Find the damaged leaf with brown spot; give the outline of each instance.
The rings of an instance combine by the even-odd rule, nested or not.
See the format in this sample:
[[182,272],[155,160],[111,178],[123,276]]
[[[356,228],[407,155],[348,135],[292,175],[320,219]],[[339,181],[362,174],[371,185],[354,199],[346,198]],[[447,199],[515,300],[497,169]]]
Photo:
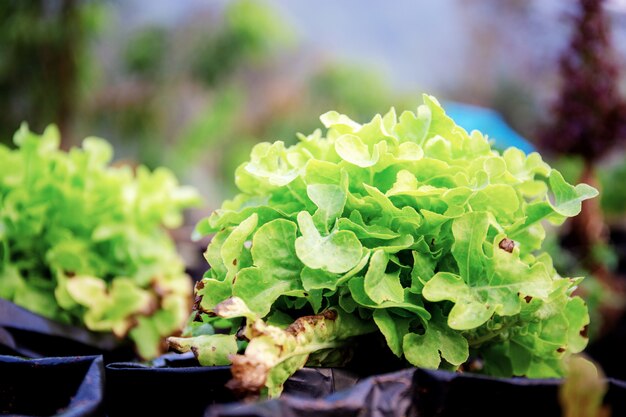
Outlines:
[[213,313],[220,317],[228,319],[232,318],[241,317],[249,318],[253,320],[260,318],[255,313],[251,311],[242,299],[238,297],[231,297],[227,299],[216,305],[213,311]]
[[511,239],[505,238],[499,242],[499,248],[506,251],[507,252],[512,253],[515,246],[515,243]]
[[376,329],[374,323],[364,321],[339,310],[328,310],[319,315],[301,317],[285,330],[267,324],[260,320],[255,321],[249,328],[250,341],[244,354],[231,356],[233,379],[228,385],[237,391],[255,394],[266,394],[272,397],[280,394],[284,382],[297,370],[305,365],[310,354],[329,349],[335,349],[343,346],[353,337],[372,332]]
[[167,339],[169,346],[180,353],[192,351],[200,364],[204,366],[217,366],[230,364],[230,355],[236,354],[238,349],[236,338],[234,335],[213,334],[215,335],[202,335],[188,338],[175,337],[171,337]]

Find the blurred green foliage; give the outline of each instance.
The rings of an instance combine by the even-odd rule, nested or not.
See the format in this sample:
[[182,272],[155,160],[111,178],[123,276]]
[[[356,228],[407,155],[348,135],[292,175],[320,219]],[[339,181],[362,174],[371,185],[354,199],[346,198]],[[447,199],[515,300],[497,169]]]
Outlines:
[[[560,235],[552,228],[547,231],[543,247],[553,260],[555,269],[565,276],[576,277],[586,277],[579,285],[579,291],[587,303],[590,317],[590,323],[588,329],[588,335],[591,341],[596,340],[601,334],[604,323],[603,310],[610,309],[618,310],[624,308],[625,302],[622,296],[609,289],[591,272],[583,267],[583,260],[563,246]],[[591,254],[614,270],[617,265],[617,257],[613,247],[606,245],[599,245],[593,249],[597,253]]]
[[[168,164],[187,180],[200,172],[204,182],[213,182],[209,203],[216,204],[231,193],[233,169],[243,161],[252,145],[259,140],[295,142],[294,132],[310,133],[318,124],[317,116],[332,108],[359,121],[395,106],[399,110],[415,108],[415,98],[397,93],[374,71],[367,67],[339,62],[328,57],[308,54],[295,36],[295,30],[270,7],[256,0],[238,0],[211,7],[208,12],[174,26],[151,24],[131,28],[128,36],[116,38],[102,30],[115,14],[117,4],[82,0],[7,1],[0,2],[0,14],[6,17],[0,28],[0,111],[0,139],[6,143],[22,119],[38,130],[52,121],[59,124],[65,138],[96,134],[111,138],[123,157],[151,167]],[[600,171],[603,189],[602,204],[609,215],[620,216],[626,209],[626,192],[616,180],[626,173],[626,161]],[[105,65],[99,65],[98,49],[93,47],[99,41],[116,43],[113,47],[107,46],[114,55]],[[577,162],[572,159],[559,164],[570,182],[577,179]],[[500,108],[505,109],[508,97],[517,95],[507,89]],[[102,73],[102,84],[95,83],[95,65]]]
[[[626,159],[621,155],[614,159],[598,166],[598,176],[600,183],[600,194],[602,211],[606,217],[609,229],[609,239],[605,242],[596,242],[588,251],[580,252],[577,247],[572,248],[568,236],[561,236],[555,233],[549,233],[545,243],[546,249],[551,255],[554,260],[555,268],[565,274],[572,276],[583,276],[590,277],[581,283],[581,291],[589,307],[590,320],[589,335],[592,341],[600,335],[605,321],[603,316],[606,311],[620,311],[626,307],[626,302],[623,295],[607,287],[596,274],[585,266],[593,262],[601,264],[610,272],[618,275],[623,273],[623,242],[613,240],[613,230],[620,230],[624,227],[622,223],[626,212],[626,190],[621,183],[626,175]],[[569,181],[574,181],[582,175],[584,164],[582,156],[561,156],[553,163],[554,167],[561,171],[565,179]]]
[[280,20],[272,10],[253,0],[240,0],[231,3],[225,11],[222,21],[217,30],[208,37],[203,38],[196,47],[197,54],[191,60],[192,75],[201,80],[208,86],[216,86],[244,64],[252,62],[260,63],[278,47],[288,44],[293,35],[285,22]]
[[129,40],[124,50],[124,55],[123,60],[126,71],[131,74],[136,74],[137,76],[149,78],[155,77],[160,71],[166,55],[168,33],[164,28],[157,26],[150,26],[135,33]]
[[599,172],[599,176],[603,191],[601,203],[604,211],[609,219],[623,218],[626,214],[626,189],[623,182],[626,177],[626,155],[623,155],[613,163],[600,167]]
[[298,44],[293,31],[270,7],[251,0],[229,2],[224,9],[191,21],[184,27],[171,28],[151,26],[137,29],[124,49],[119,71],[125,74],[121,92],[91,112],[92,121],[86,125],[103,127],[105,136],[124,138],[121,144],[133,158],[152,167],[164,164],[173,168],[184,178],[196,171],[206,172],[203,181],[213,182],[209,204],[216,204],[231,193],[233,184],[232,172],[247,156],[251,147],[260,140],[283,140],[288,144],[296,141],[294,132],[310,133],[319,123],[317,116],[332,108],[350,115],[357,120],[385,112],[394,105],[400,109],[416,107],[417,101],[395,94],[378,74],[368,69],[324,60],[309,56],[293,46]]
[[80,97],[89,85],[94,65],[89,54],[89,41],[98,31],[101,26],[104,8],[100,2],[83,0],[33,1],[8,0],[0,2],[0,15],[2,19],[0,26],[0,118],[0,142],[9,144],[13,133],[23,120],[28,120],[33,128],[40,130],[51,122],[56,122],[62,131],[67,131],[72,123],[72,117],[78,106]]
[[[380,76],[368,68],[348,65],[312,54],[301,48],[294,29],[269,6],[254,0],[239,0],[208,8],[209,12],[195,16],[176,26],[152,24],[131,28],[129,34],[118,38],[107,26],[115,15],[117,4],[75,0],[9,1],[0,3],[0,14],[8,17],[0,32],[0,107],[10,110],[0,113],[0,136],[6,143],[20,121],[26,120],[37,130],[54,121],[59,125],[65,138],[76,138],[94,134],[110,138],[122,157],[152,167],[168,165],[189,181],[201,171],[202,181],[212,183],[209,204],[216,205],[231,192],[233,169],[245,159],[254,143],[260,140],[295,142],[294,132],[310,133],[319,123],[317,116],[332,108],[361,121],[394,106],[399,110],[416,107],[417,102],[393,92]],[[101,51],[94,46],[107,43],[106,65],[99,65]],[[96,64],[101,73],[97,83],[94,74]]]
[[[312,78],[311,83],[314,100],[327,107],[336,106],[338,112],[349,111],[356,119],[364,121],[370,118],[372,113],[381,112],[381,107],[387,108],[393,105],[396,98],[388,86],[378,74],[354,65],[331,64]],[[417,107],[419,99],[415,99],[414,106]]]

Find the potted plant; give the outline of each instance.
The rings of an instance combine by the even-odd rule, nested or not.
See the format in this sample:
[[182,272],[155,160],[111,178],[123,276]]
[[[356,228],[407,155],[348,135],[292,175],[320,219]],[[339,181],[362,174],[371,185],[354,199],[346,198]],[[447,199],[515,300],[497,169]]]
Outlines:
[[597,195],[597,191],[586,184],[570,185],[536,153],[526,155],[513,147],[499,154],[479,131],[468,133],[447,116],[435,98],[427,95],[415,113],[406,111],[398,117],[393,109],[363,125],[333,111],[320,116],[325,128],[307,136],[298,134],[298,143],[290,147],[281,142],[256,144],[248,161],[237,168],[235,180],[240,193],[196,226],[198,237],[215,233],[205,255],[211,267],[196,286],[194,310],[184,336],[169,338],[170,346],[181,352],[192,351],[202,365],[232,365],[231,388],[245,393],[277,397],[288,377],[305,365],[334,366],[345,364],[361,335],[380,336],[392,354],[405,364],[427,369],[468,370],[494,376],[562,377],[564,358],[583,350],[587,342],[585,330],[589,320],[585,301],[571,294],[582,278],[561,277],[553,267],[550,256],[540,250],[545,234],[542,221],[558,224],[580,212],[581,202]]
[[[4,340],[13,343],[11,348],[26,356],[74,355],[87,353],[73,348],[68,342],[72,340],[94,348],[92,353],[113,348],[110,336],[103,345],[99,333],[133,341],[140,358],[153,358],[162,352],[164,337],[178,333],[187,317],[191,298],[191,281],[184,271],[184,263],[175,250],[173,242],[163,227],[176,227],[182,223],[182,209],[198,202],[198,196],[192,188],[180,186],[171,172],[160,167],[151,173],[146,167],[111,166],[112,147],[102,139],[86,138],[81,147],[65,152],[59,150],[59,132],[54,126],[48,127],[41,136],[30,132],[24,124],[14,136],[15,149],[0,145],[0,298],[2,303],[0,325],[10,332]],[[51,342],[62,337],[60,350],[52,351]],[[23,337],[26,330],[45,338]],[[20,340],[30,341],[29,346],[20,346]],[[29,310],[30,314],[16,306]]]

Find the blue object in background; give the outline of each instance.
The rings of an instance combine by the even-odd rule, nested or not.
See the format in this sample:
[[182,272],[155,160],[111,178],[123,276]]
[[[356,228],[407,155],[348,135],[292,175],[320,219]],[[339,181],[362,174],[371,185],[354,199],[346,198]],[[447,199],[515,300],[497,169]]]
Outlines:
[[499,113],[491,109],[477,106],[452,102],[446,102],[443,106],[447,115],[451,117],[457,124],[468,131],[477,130],[488,136],[489,139],[494,141],[495,148],[502,150],[512,146],[518,148],[527,154],[536,150],[531,144],[508,125]]

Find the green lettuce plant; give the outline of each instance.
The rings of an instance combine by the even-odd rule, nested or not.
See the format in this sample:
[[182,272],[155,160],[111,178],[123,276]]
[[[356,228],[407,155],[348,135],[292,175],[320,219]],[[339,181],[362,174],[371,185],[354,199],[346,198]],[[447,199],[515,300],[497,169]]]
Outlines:
[[289,148],[281,142],[257,144],[248,160],[236,170],[235,181],[241,193],[196,226],[199,237],[215,233],[205,255],[211,267],[196,288],[196,304],[185,337],[170,339],[170,344],[180,351],[193,350],[202,365],[232,365],[234,388],[277,396],[287,378],[303,365],[338,365],[348,357],[343,353],[356,336],[380,331],[393,353],[414,366],[456,370],[472,359],[481,359],[484,373],[497,376],[558,377],[563,374],[562,358],[585,349],[588,314],[584,300],[571,294],[582,278],[563,278],[554,270],[551,257],[540,249],[545,236],[542,220],[557,224],[579,213],[582,201],[597,195],[597,191],[586,184],[571,186],[536,153],[526,155],[513,147],[499,154],[479,131],[468,133],[451,120],[433,97],[425,95],[416,113],[404,112],[398,117],[393,109],[384,116],[376,115],[369,123],[361,124],[333,111],[320,116],[327,131],[317,130]]
[[135,343],[139,354],[146,358],[157,356],[163,338],[182,329],[189,312],[191,296],[191,282],[168,234],[162,227],[178,227],[182,220],[181,210],[197,202],[199,198],[193,189],[180,186],[170,171],[160,168],[152,172],[141,166],[134,173],[130,166],[110,166],[112,147],[102,139],[86,138],[81,149],[73,148],[67,153],[59,150],[59,132],[54,126],[48,127],[40,137],[23,125],[14,138],[17,149],[0,146],[0,296],[28,309],[60,322],[85,326],[90,330],[112,332],[120,337],[130,337]]

